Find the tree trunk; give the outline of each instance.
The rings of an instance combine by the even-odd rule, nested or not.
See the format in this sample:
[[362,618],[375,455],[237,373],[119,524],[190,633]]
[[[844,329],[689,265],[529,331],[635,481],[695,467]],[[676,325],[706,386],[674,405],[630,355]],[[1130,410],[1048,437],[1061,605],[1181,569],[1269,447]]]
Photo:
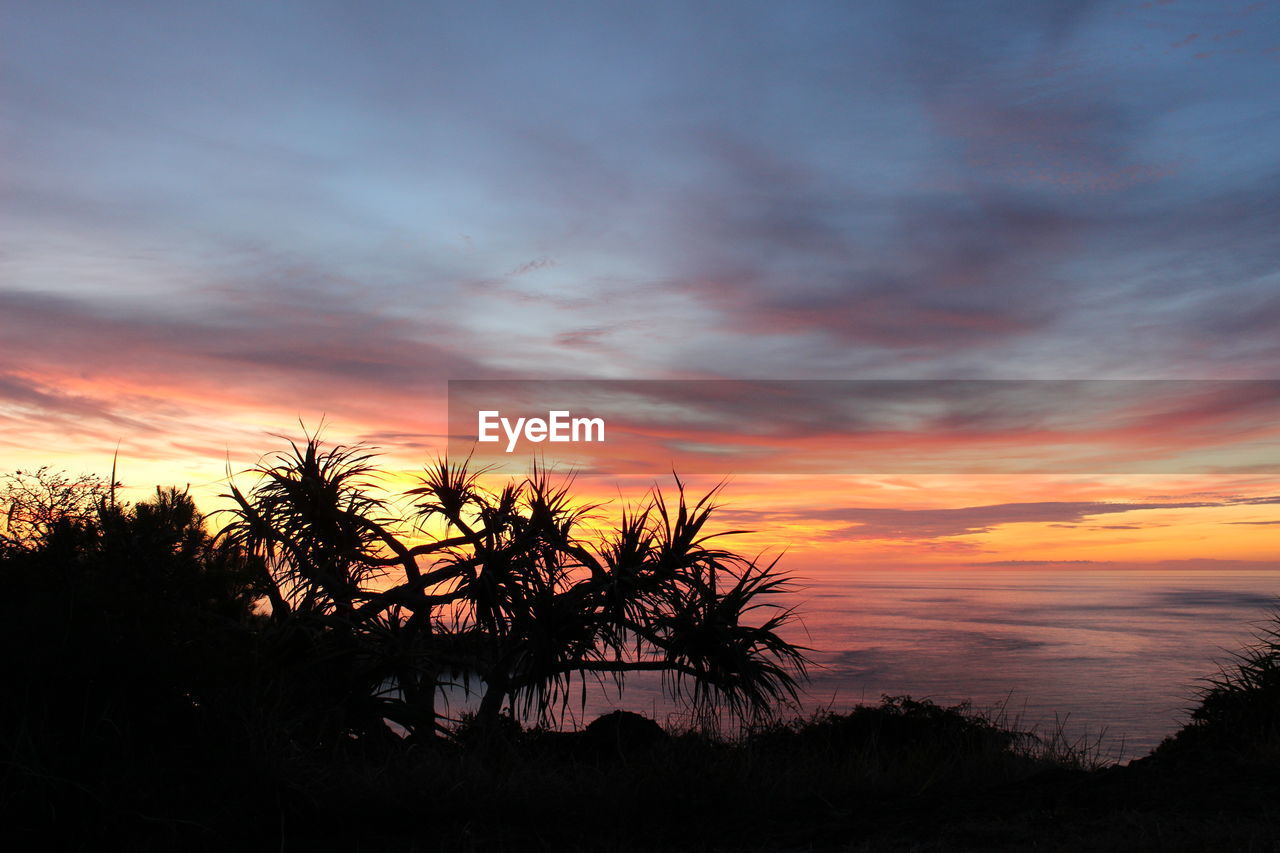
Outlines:
[[508,679],[504,676],[495,675],[485,679],[487,688],[476,713],[476,723],[483,727],[489,728],[494,726],[501,712],[503,703],[508,691]]

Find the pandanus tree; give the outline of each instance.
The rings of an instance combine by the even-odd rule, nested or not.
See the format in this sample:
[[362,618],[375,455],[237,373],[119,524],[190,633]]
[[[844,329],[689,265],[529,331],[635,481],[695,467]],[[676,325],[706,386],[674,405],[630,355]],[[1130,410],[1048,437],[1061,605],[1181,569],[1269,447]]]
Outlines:
[[598,509],[574,500],[571,480],[555,480],[544,468],[495,489],[484,486],[485,473],[464,462],[436,461],[397,502],[376,496],[374,456],[365,448],[327,447],[312,436],[256,466],[258,482],[246,492],[233,485],[228,496],[235,506],[220,536],[261,557],[264,585],[274,621],[303,624],[340,640],[341,648],[359,659],[369,697],[378,696],[379,714],[418,734],[433,735],[443,727],[435,709],[438,686],[460,676],[478,680],[481,695],[476,722],[490,726],[505,708],[551,720],[590,679],[623,679],[629,672],[659,672],[670,695],[703,708],[724,707],[736,715],[769,714],[782,702],[795,699],[806,670],[805,650],[781,636],[794,613],[774,599],[789,583],[774,562],[762,562],[718,546],[719,538],[742,531],[710,532],[718,489],[692,501],[678,477],[673,501],[656,488],[640,506],[623,506],[614,525],[602,527]]

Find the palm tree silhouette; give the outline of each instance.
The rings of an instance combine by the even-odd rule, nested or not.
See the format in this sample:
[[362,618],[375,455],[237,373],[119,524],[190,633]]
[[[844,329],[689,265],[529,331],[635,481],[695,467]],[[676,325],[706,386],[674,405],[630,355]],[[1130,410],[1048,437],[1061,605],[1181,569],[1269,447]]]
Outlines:
[[[719,488],[692,502],[678,477],[673,501],[656,488],[639,507],[623,507],[618,524],[600,533],[591,507],[573,500],[571,479],[557,481],[536,464],[529,476],[492,491],[480,484],[486,470],[441,458],[426,468],[418,486],[404,493],[411,508],[397,516],[388,501],[375,496],[373,453],[364,447],[323,447],[315,435],[253,468],[261,479],[247,492],[231,486],[232,516],[218,536],[260,558],[273,620],[301,624],[337,639],[362,669],[370,695],[377,693],[380,714],[418,735],[433,735],[444,727],[436,708],[437,688],[453,675],[476,676],[483,685],[476,721],[491,726],[505,708],[552,722],[570,701],[571,687],[589,678],[623,680],[628,672],[659,671],[670,695],[702,709],[722,707],[739,716],[771,713],[782,701],[793,700],[806,673],[806,650],[781,637],[780,629],[794,618],[793,611],[768,599],[787,589],[788,579],[773,562],[762,563],[716,545],[714,539],[742,531],[708,532]],[[427,529],[443,529],[443,533],[421,541]]]

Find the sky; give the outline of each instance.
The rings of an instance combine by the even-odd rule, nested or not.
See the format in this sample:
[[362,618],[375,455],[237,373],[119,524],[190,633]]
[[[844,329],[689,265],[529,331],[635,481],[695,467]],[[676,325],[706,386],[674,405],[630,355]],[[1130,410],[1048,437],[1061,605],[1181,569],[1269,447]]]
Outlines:
[[[449,379],[780,380],[1274,380],[1280,377],[1280,2],[645,2],[0,2],[0,466],[107,471],[118,448],[121,476],[141,493],[158,483],[188,484],[212,504],[226,476],[323,420],[332,440],[373,442],[404,472],[444,449]],[[1276,477],[1246,468],[1127,474],[1105,467],[1051,475],[738,475],[727,507],[808,568],[900,563],[1276,564]],[[786,437],[818,447],[803,417]],[[624,493],[636,484],[589,482],[587,488]]]

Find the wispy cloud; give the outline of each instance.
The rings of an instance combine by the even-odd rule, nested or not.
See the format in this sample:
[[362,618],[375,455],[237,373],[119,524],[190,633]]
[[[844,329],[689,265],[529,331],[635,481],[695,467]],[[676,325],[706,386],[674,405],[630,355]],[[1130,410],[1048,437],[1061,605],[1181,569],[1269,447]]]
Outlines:
[[[778,522],[801,519],[807,522],[835,523],[822,534],[825,538],[843,541],[881,540],[920,542],[983,535],[1005,525],[1034,523],[1059,526],[1080,524],[1094,518],[1134,512],[1221,508],[1234,506],[1280,504],[1280,496],[1255,496],[1214,500],[1149,502],[1057,501],[1016,502],[948,508],[909,508],[858,506],[812,508],[801,512],[767,511],[739,513],[738,519],[747,523]],[[1148,525],[1135,523],[1120,525],[1102,525],[1107,529],[1145,529]],[[1004,562],[998,561],[984,564],[999,565]]]

